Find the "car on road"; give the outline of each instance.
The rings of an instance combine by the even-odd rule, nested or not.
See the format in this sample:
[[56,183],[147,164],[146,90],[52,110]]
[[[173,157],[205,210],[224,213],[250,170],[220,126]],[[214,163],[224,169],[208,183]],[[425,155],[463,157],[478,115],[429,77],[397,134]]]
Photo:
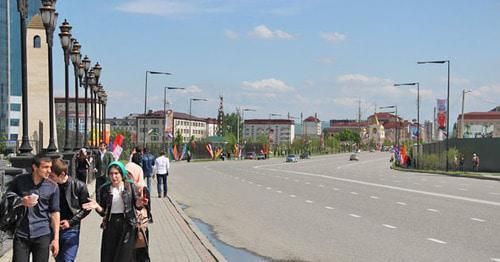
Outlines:
[[254,152],[246,152],[245,159],[256,159],[256,153]]
[[259,160],[265,160],[266,158],[264,154],[262,153],[260,153],[256,155],[256,159]]
[[307,152],[305,152],[300,155],[300,159],[309,159],[309,153]]
[[297,162],[297,159],[295,155],[293,154],[289,154],[286,159],[286,162]]
[[352,153],[350,156],[349,160],[352,161],[354,160],[357,161],[359,160],[359,155],[356,153]]
[[371,152],[375,152],[375,150],[376,149],[372,148],[368,151]]

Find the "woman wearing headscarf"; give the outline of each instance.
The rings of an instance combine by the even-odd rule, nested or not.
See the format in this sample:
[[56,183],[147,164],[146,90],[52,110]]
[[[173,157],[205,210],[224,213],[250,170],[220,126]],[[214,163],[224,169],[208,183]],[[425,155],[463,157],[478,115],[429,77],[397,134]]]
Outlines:
[[151,206],[150,201],[150,193],[145,183],[144,178],[143,169],[138,165],[130,161],[125,167],[128,174],[129,179],[133,181],[138,191],[140,197],[146,198],[148,201],[146,205],[144,206],[147,212],[146,212],[145,216],[139,216],[143,219],[139,219],[138,224],[138,229],[137,233],[144,233],[145,239],[146,239],[144,247],[136,247],[136,262],[149,262],[150,260],[148,248],[149,246],[149,231],[147,225],[148,223],[152,223]]
[[124,166],[121,162],[115,161],[109,164],[107,172],[108,176],[108,181],[100,187],[97,193],[97,200],[89,199],[91,201],[83,205],[83,208],[88,210],[95,209],[97,213],[103,217],[103,221],[100,227],[103,229],[101,245],[101,262],[135,262],[136,218],[136,209],[142,209],[147,203],[147,199],[139,197],[139,193],[132,181],[128,179],[126,170]]

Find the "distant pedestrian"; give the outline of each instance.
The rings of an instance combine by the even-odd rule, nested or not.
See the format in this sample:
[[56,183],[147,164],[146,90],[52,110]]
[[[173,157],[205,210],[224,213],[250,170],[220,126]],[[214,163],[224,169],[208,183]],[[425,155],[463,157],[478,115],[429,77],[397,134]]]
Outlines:
[[76,260],[77,253],[79,245],[80,231],[80,222],[91,212],[82,208],[83,204],[88,202],[89,194],[85,183],[68,175],[68,166],[62,159],[57,159],[53,161],[51,177],[50,178],[58,184],[60,195],[60,220],[59,243],[59,253],[56,258],[56,262],[71,262]]
[[50,157],[42,155],[38,155],[34,157],[32,164],[32,174],[17,175],[8,186],[7,193],[13,193],[22,198],[22,205],[26,208],[26,212],[14,234],[13,247],[13,262],[26,262],[30,260],[30,254],[34,262],[44,262],[49,260],[49,246],[54,257],[58,256],[59,248],[59,232],[60,222],[59,189],[56,183],[48,179],[51,172],[52,162]]
[[[170,166],[169,159],[165,156],[165,152],[162,151],[159,156],[160,157],[156,158],[154,167],[156,176],[157,176],[157,189],[159,199],[163,193],[163,197],[167,197],[167,193],[168,189],[167,184],[168,171]],[[162,185],[163,187],[163,191],[162,190]]]
[[137,165],[142,166],[142,153],[141,153],[142,151],[140,147],[138,146],[135,147],[135,152],[132,156],[132,162],[136,163]]
[[101,226],[103,230],[101,244],[100,262],[135,262],[136,226],[137,221],[136,216],[136,209],[141,210],[149,201],[145,198],[140,198],[137,190],[133,182],[128,179],[126,170],[124,166],[121,162],[115,161],[109,164],[108,171],[109,181],[104,184],[97,193],[97,200],[89,199],[89,202],[84,204],[83,208],[87,210],[95,209],[103,218]]
[[459,163],[459,167],[460,171],[464,171],[464,165],[465,161],[464,156],[462,153],[460,156]]
[[107,145],[104,141],[99,144],[99,148],[95,161],[96,168],[97,170],[96,175],[95,188],[95,192],[98,192],[100,187],[106,182],[107,178],[107,168],[110,163],[114,160],[114,157],[111,152],[107,151]]
[[188,150],[187,153],[187,162],[190,162],[192,157],[192,154],[190,150]]
[[142,168],[143,174],[146,181],[148,190],[151,191],[151,180],[153,169],[153,167],[155,163],[155,159],[154,155],[151,154],[147,148],[144,148],[143,151],[142,160],[141,158]]
[[472,162],[473,170],[474,172],[478,172],[479,170],[480,163],[480,159],[478,155],[474,153],[473,155]]
[[87,183],[87,179],[88,171],[90,167],[90,162],[88,157],[86,148],[81,148],[77,156],[76,161],[76,175],[77,179],[78,179],[84,183]]

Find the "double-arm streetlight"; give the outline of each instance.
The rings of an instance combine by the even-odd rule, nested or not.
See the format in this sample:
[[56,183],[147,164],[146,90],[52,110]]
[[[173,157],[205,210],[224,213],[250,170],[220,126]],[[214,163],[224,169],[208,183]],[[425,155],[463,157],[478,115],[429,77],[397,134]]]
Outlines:
[[48,71],[49,93],[49,143],[47,148],[47,152],[52,153],[57,152],[57,147],[55,143],[54,135],[55,131],[54,124],[54,107],[53,66],[53,57],[52,53],[53,41],[53,35],[57,23],[57,19],[58,15],[55,11],[55,1],[50,1],[44,0],[40,9],[41,16],[43,24],[45,29],[46,35],[46,40],[48,47]]
[[417,161],[416,165],[418,169],[419,160],[420,148],[420,123],[419,119],[420,107],[420,97],[419,86],[419,82],[411,82],[413,83],[408,83],[394,84],[394,86],[417,86],[417,131],[417,158],[416,156]]
[[416,63],[419,64],[442,64],[446,63],[447,65],[447,103],[446,107],[447,111],[447,117],[446,122],[447,120],[446,129],[446,172],[450,171],[449,170],[449,158],[448,154],[449,148],[449,121],[450,103],[449,104],[450,97],[450,60],[438,60],[436,61],[420,61]]
[[189,113],[190,122],[189,135],[189,140],[191,139],[192,133],[192,127],[193,123],[192,114],[192,102],[195,101],[208,101],[207,99],[201,98],[190,98]]
[[[242,120],[244,124],[244,112],[252,112],[256,111],[255,109],[243,108],[237,108],[238,113],[237,116],[237,142],[239,147],[240,141],[240,132],[239,128]],[[240,118],[240,112],[241,114],[241,121]]]
[[[163,132],[163,136],[162,140],[163,144],[163,148],[165,149],[166,143],[166,128],[168,124],[167,113],[166,113],[167,95],[167,90],[183,90],[186,88],[178,87],[165,86],[164,89],[164,103],[163,111],[164,119]],[[172,126],[171,128],[173,128]]]
[[65,82],[65,134],[64,147],[64,151],[69,152],[67,151],[73,150],[69,143],[69,70],[70,50],[71,52],[73,42],[71,40],[71,30],[72,28],[65,18],[65,20],[60,27],[60,31],[59,35],[61,42],[61,44],[64,54]]
[[398,149],[399,151],[399,138],[398,125],[399,125],[397,109],[397,105],[389,105],[391,106],[387,106],[379,107],[379,109],[387,109],[391,108],[395,109],[395,141]]
[[143,129],[143,146],[146,146],[146,123],[147,115],[146,117],[147,111],[147,99],[148,79],[148,74],[159,75],[171,75],[171,73],[165,72],[155,71],[151,71],[147,70],[145,73],[145,87],[144,92],[145,90],[144,101],[144,110]]

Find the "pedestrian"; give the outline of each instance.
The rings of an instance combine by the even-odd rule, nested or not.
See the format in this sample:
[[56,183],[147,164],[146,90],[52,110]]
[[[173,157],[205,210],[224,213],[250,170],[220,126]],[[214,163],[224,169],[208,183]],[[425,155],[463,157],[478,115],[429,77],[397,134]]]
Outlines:
[[132,147],[128,161],[128,162],[132,162],[133,157],[136,152],[136,151],[135,147]]
[[473,155],[472,162],[473,170],[474,172],[478,172],[479,171],[480,161],[479,157],[478,155],[474,153]]
[[109,181],[104,184],[97,193],[96,200],[89,198],[89,202],[84,204],[83,208],[87,210],[95,209],[97,213],[103,217],[101,227],[103,230],[101,244],[100,262],[135,262],[136,226],[136,210],[142,209],[147,202],[147,198],[140,198],[137,190],[133,182],[127,178],[127,172],[123,164],[117,161],[112,161],[108,167],[108,171]]
[[192,154],[190,150],[188,150],[187,153],[187,162],[190,162],[192,157]]
[[[165,152],[162,151],[160,154],[160,157],[156,158],[154,167],[156,176],[157,176],[157,188],[158,196],[160,199],[163,191],[163,197],[167,197],[167,188],[168,190],[167,183],[168,171],[170,166],[169,159],[165,156]],[[162,184],[164,189],[162,192]]]
[[13,262],[29,262],[31,253],[33,262],[45,262],[49,260],[49,246],[54,257],[58,256],[59,248],[59,231],[60,223],[59,190],[57,184],[48,179],[51,172],[52,162],[51,158],[42,154],[33,157],[32,166],[32,173],[20,175],[16,176],[9,185],[7,191],[16,194],[22,198],[22,203],[27,210],[21,221],[19,226],[15,232],[13,243]]
[[152,223],[151,207],[150,200],[150,193],[143,178],[143,169],[135,163],[129,162],[125,167],[128,174],[128,178],[132,180],[136,187],[140,197],[144,197],[148,200],[145,208],[141,210],[137,217],[137,234],[143,234],[142,236],[144,239],[144,246],[138,247],[136,242],[136,252],[135,256],[137,262],[149,262],[150,260],[149,253],[148,249],[150,244],[149,241],[149,236],[148,223]]
[[136,163],[137,165],[142,166],[142,156],[141,151],[142,151],[140,147],[138,146],[135,147],[135,152],[132,156],[132,162]]
[[99,150],[95,161],[97,172],[96,170],[95,192],[98,192],[100,187],[107,181],[106,174],[107,176],[107,168],[110,163],[114,160],[114,157],[111,152],[107,151],[107,145],[104,141],[99,144]]
[[459,163],[459,167],[460,171],[464,171],[464,163],[465,161],[464,156],[462,153],[460,156]]
[[146,182],[148,190],[151,191],[151,180],[153,169],[153,167],[155,163],[155,159],[154,155],[151,154],[147,148],[142,149],[144,153],[141,160],[142,166],[142,170],[144,175],[144,179],[146,179]]
[[87,179],[88,171],[90,166],[90,162],[87,155],[87,151],[86,148],[81,148],[76,158],[76,175],[77,179],[78,179],[84,183],[87,183]]
[[62,159],[57,159],[53,161],[52,170],[50,177],[53,181],[57,183],[59,188],[60,216],[59,247],[59,253],[56,258],[56,262],[72,262],[76,260],[79,245],[80,229],[80,222],[91,212],[82,208],[83,204],[88,202],[89,194],[85,183],[68,175],[68,166]]

